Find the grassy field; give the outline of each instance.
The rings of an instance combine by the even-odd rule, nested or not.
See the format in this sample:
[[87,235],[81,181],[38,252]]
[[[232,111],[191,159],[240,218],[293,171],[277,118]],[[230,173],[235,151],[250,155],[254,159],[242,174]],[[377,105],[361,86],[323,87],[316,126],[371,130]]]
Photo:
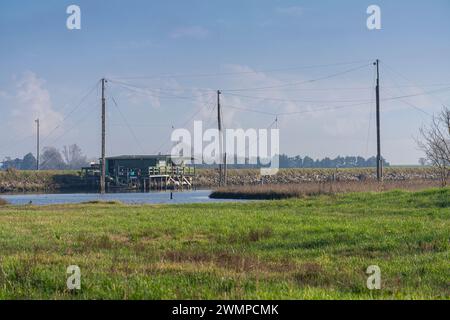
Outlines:
[[[393,191],[382,193],[361,193],[317,196],[300,199],[244,203],[177,205],[133,205],[95,203],[74,205],[32,206],[0,206],[0,299],[42,298],[61,299],[348,299],[450,299],[450,189],[433,189],[419,192]],[[77,264],[81,269],[82,290],[74,292],[66,290],[66,267]],[[370,265],[377,265],[381,268],[382,290],[367,290],[365,269]]]

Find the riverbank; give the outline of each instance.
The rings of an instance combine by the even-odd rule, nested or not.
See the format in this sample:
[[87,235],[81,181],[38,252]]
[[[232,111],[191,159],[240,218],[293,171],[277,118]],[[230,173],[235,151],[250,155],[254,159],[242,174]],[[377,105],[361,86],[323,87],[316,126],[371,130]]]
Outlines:
[[[370,182],[376,180],[375,169],[371,168],[354,168],[350,169],[280,169],[277,175],[261,177],[259,169],[238,169],[228,170],[228,185],[233,186],[269,184],[282,184],[319,183],[332,181],[345,182]],[[8,170],[6,171],[0,171],[0,193],[45,192],[89,191],[91,188],[81,177],[79,171],[30,171]],[[438,181],[438,177],[432,168],[424,167],[417,167],[413,168],[407,167],[393,167],[384,169],[384,180],[388,182],[391,181],[406,181],[411,180]],[[194,181],[194,187],[202,189],[208,189],[218,187],[219,178],[217,170],[207,169],[197,169]]]
[[[374,168],[327,169],[294,169],[280,169],[276,175],[261,177],[259,169],[238,169],[228,170],[228,185],[233,186],[249,185],[253,186],[263,184],[294,184],[315,182],[317,183],[333,181],[350,182],[365,182],[376,181],[376,173]],[[384,169],[384,181],[398,181],[415,180],[438,181],[439,177],[433,169],[429,167],[390,167]],[[195,180],[196,185],[210,188],[218,186],[219,178],[217,170],[207,169],[197,170],[197,174]]]
[[[402,191],[314,196],[302,199],[237,203],[177,205],[129,205],[114,203],[38,206],[0,206],[0,246],[2,250],[0,261],[0,299],[359,299],[448,299],[450,292],[448,287],[450,250],[448,231],[450,227],[450,189],[435,189],[415,193]],[[70,292],[66,286],[68,265],[78,265],[81,273],[81,290]],[[371,264],[381,268],[381,290],[369,290],[366,286],[368,276],[365,272]]]
[[59,191],[82,190],[88,189],[89,187],[81,177],[80,172],[75,170],[43,170],[39,171],[29,170],[8,170],[4,171],[0,171],[0,193],[12,193],[35,192],[50,192]]

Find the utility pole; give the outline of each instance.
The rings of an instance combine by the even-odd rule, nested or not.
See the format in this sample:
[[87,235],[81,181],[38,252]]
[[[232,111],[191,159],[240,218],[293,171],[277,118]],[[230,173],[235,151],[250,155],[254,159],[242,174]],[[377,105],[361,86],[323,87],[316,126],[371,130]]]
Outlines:
[[224,152],[224,174],[223,183],[226,187],[227,183],[227,154],[228,153]]
[[219,141],[219,187],[222,186],[222,142],[223,144],[222,135],[222,131],[221,114],[220,97],[221,91],[217,89],[217,108],[218,114],[217,112],[218,121]]
[[377,136],[377,181],[379,182],[383,180],[382,165],[381,149],[380,128],[380,89],[379,68],[379,62],[378,58],[374,64],[375,66],[376,64],[377,81],[376,79],[376,114]]
[[36,170],[39,170],[39,166],[40,150],[40,122],[39,118],[35,120],[35,121],[37,125],[37,138],[36,155]]
[[101,118],[102,125],[101,136],[102,134],[101,141],[101,170],[100,189],[100,193],[103,194],[105,193],[105,183],[106,175],[105,144],[105,111],[106,107],[105,94],[105,84],[106,80],[104,78],[100,81],[102,81],[102,96],[101,100],[102,106],[102,120]]

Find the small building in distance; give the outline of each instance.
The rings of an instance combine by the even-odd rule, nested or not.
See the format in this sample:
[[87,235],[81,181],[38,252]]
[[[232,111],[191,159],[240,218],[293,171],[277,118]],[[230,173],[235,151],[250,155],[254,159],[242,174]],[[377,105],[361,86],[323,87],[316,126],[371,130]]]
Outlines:
[[[193,186],[193,181],[195,174],[195,167],[187,166],[185,159],[179,158],[175,159],[169,155],[120,155],[122,156],[106,157],[106,184],[108,189],[133,189],[146,191],[151,190],[184,189],[191,189]],[[94,164],[89,167],[82,168],[82,175],[91,180],[99,181],[101,173],[101,166],[98,164]]]

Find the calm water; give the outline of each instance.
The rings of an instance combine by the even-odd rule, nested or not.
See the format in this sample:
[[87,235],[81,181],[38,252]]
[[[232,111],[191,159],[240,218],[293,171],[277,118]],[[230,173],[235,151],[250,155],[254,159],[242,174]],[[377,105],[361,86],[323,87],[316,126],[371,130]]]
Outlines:
[[210,203],[217,202],[240,201],[238,200],[209,199],[210,190],[199,190],[197,191],[193,191],[173,192],[173,200],[170,199],[170,192],[133,193],[111,193],[102,195],[93,193],[77,194],[27,194],[1,195],[2,198],[13,204],[29,204],[31,202],[35,205],[62,204],[73,203],[78,203],[97,200],[104,201],[112,201],[114,200],[129,204],[171,204],[194,203]]

